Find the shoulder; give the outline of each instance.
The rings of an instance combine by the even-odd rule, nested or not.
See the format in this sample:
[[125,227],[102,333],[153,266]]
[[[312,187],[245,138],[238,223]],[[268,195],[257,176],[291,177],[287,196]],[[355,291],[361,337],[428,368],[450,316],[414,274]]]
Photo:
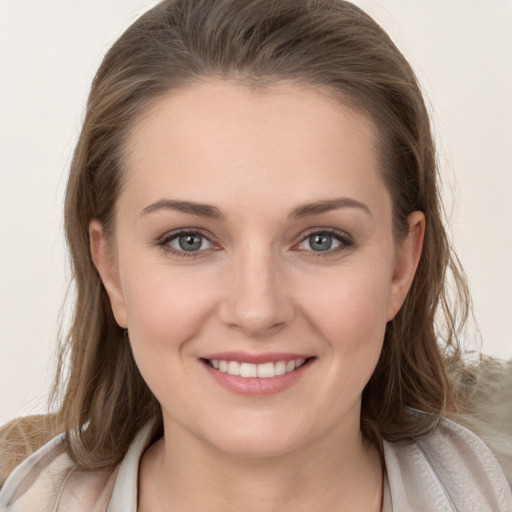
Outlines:
[[0,488],[15,467],[55,436],[59,432],[55,415],[48,414],[46,415],[33,415],[17,418],[0,427]]
[[6,480],[0,491],[0,511],[5,512],[52,512],[56,510],[64,510],[68,512],[75,512],[103,510],[102,504],[107,503],[113,483],[114,474],[111,470],[107,471],[82,471],[67,455],[65,447],[65,434],[60,434],[51,440],[18,465]]
[[474,363],[465,365],[456,369],[453,373],[460,398],[459,411],[448,414],[450,418],[472,431],[489,447],[501,464],[509,483],[512,488],[512,361],[503,361],[486,356]]
[[477,510],[481,512],[510,512],[512,508],[512,494],[501,467],[487,446],[474,434],[465,428],[447,419],[443,419],[437,428],[430,436],[420,439],[409,445],[400,445],[384,442],[385,459],[388,479],[395,510],[449,511],[456,510]]

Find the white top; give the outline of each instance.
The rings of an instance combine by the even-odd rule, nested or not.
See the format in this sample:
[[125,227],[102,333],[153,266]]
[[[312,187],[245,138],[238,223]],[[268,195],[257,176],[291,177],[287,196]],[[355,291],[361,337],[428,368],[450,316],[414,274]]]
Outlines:
[[[490,451],[479,438],[466,429],[448,420],[443,420],[434,433],[429,437],[405,446],[384,442],[384,455],[387,475],[385,480],[383,512],[512,512],[512,493],[499,464]],[[137,512],[138,467],[140,459],[151,438],[151,425],[147,425],[137,436],[122,462],[115,470],[93,472],[79,470],[66,454],[64,446],[64,434],[59,435],[30,456],[15,469],[0,490],[0,512]]]

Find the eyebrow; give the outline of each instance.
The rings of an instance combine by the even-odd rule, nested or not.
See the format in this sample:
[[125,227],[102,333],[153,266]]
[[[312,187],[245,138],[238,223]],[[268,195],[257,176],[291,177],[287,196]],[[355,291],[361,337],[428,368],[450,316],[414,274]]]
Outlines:
[[371,217],[372,215],[368,206],[361,202],[350,198],[338,198],[318,201],[301,205],[293,209],[289,215],[289,218],[298,219],[323,213],[333,210],[343,208],[355,208],[360,209],[366,213]]
[[141,212],[141,216],[150,213],[161,210],[174,210],[193,215],[219,220],[225,220],[226,217],[217,207],[201,203],[169,199],[163,199],[153,203],[146,207]]
[[[218,220],[226,220],[226,215],[220,211],[217,207],[211,205],[189,201],[166,199],[161,199],[144,208],[141,212],[141,216],[161,210],[173,210],[202,217]],[[293,209],[288,216],[289,219],[299,219],[323,213],[337,209],[346,208],[355,208],[360,209],[371,216],[371,211],[365,204],[353,199],[344,197],[317,201],[301,205]]]

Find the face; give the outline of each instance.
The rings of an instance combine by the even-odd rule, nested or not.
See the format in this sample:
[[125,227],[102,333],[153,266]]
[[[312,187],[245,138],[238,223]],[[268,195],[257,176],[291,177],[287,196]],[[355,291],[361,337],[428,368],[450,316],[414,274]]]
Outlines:
[[410,285],[421,249],[422,214],[412,214],[410,235],[398,245],[392,237],[391,199],[380,177],[372,124],[364,117],[312,90],[284,83],[260,93],[227,81],[198,84],[163,98],[134,126],[127,144],[125,184],[116,205],[116,224],[114,238],[106,243],[100,223],[93,221],[90,227],[93,257],[107,289],[118,324],[128,329],[135,360],[146,382],[162,406],[166,432],[232,453],[250,455],[273,455],[303,448],[329,436],[338,440],[359,435],[361,394],[375,367],[381,351],[386,323],[396,314]]

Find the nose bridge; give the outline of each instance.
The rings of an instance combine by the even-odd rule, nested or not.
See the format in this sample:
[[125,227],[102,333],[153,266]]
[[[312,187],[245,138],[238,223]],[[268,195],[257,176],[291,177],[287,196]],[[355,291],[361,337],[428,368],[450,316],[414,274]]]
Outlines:
[[243,331],[252,336],[256,336],[274,331],[288,322],[293,314],[293,306],[287,291],[285,274],[281,259],[268,241],[252,239],[241,246],[234,252],[232,261],[226,300],[223,306],[223,321],[227,324]]

